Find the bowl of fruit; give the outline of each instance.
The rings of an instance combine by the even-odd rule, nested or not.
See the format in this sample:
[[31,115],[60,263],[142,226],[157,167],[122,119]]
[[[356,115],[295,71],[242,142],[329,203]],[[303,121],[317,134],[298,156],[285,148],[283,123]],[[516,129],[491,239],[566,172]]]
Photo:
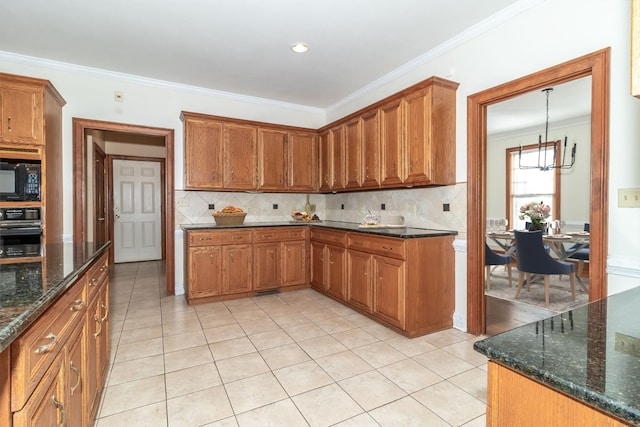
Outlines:
[[320,220],[318,216],[314,214],[313,216],[309,215],[306,211],[295,211],[295,210],[291,212],[291,218],[295,221],[318,221]]

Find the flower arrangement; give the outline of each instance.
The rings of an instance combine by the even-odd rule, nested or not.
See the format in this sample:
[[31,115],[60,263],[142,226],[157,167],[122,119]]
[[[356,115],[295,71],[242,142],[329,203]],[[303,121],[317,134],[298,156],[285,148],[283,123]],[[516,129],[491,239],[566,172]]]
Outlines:
[[530,230],[543,230],[542,222],[550,216],[550,212],[551,210],[550,206],[545,204],[541,201],[539,202],[533,201],[520,206],[520,213],[519,217],[522,221],[526,216],[531,220],[531,225]]

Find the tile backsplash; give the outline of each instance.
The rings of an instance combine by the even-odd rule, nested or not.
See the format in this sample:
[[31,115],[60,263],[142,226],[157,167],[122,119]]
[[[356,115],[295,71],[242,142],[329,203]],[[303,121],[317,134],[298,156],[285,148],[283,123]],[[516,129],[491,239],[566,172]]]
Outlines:
[[[408,226],[424,228],[454,230],[459,232],[458,238],[466,239],[466,183],[451,186],[324,194],[310,194],[310,203],[316,205],[315,213],[323,220],[335,220],[360,223],[367,211],[381,215],[383,224],[387,215],[404,215]],[[288,221],[292,210],[304,210],[307,194],[219,192],[193,191],[175,191],[175,225],[198,223],[213,223],[212,210],[207,209],[211,203],[217,210],[229,205],[241,207],[248,213],[245,222]],[[442,209],[448,203],[449,211]],[[380,208],[384,203],[385,209]]]

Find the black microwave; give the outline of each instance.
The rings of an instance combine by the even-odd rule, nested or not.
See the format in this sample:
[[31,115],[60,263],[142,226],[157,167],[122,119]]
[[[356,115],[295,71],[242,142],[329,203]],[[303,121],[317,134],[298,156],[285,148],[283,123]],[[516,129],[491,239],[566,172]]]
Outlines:
[[41,201],[40,191],[41,181],[41,164],[32,160],[26,161],[7,159],[0,160],[0,201]]

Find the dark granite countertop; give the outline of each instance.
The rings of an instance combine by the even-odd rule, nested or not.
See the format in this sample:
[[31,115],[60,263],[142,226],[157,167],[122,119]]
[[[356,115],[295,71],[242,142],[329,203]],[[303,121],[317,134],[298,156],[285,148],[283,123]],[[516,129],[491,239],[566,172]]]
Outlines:
[[448,236],[453,236],[459,234],[455,231],[429,229],[410,227],[360,227],[360,224],[356,223],[333,221],[283,221],[279,222],[246,222],[241,225],[237,225],[219,226],[214,223],[188,224],[182,224],[181,227],[184,231],[214,229],[245,228],[287,226],[315,226],[319,227],[337,229],[345,231],[354,231],[364,233],[389,237],[406,238],[418,238]]
[[11,343],[16,338],[73,284],[76,278],[100,255],[107,249],[110,243],[63,244],[46,244],[43,252],[45,256],[39,262],[24,262],[17,257],[14,262],[0,264],[0,351],[6,349]]
[[640,309],[640,287],[608,297],[544,320],[525,325],[475,343],[474,348],[496,362],[537,381],[614,416],[635,424],[640,424]]

